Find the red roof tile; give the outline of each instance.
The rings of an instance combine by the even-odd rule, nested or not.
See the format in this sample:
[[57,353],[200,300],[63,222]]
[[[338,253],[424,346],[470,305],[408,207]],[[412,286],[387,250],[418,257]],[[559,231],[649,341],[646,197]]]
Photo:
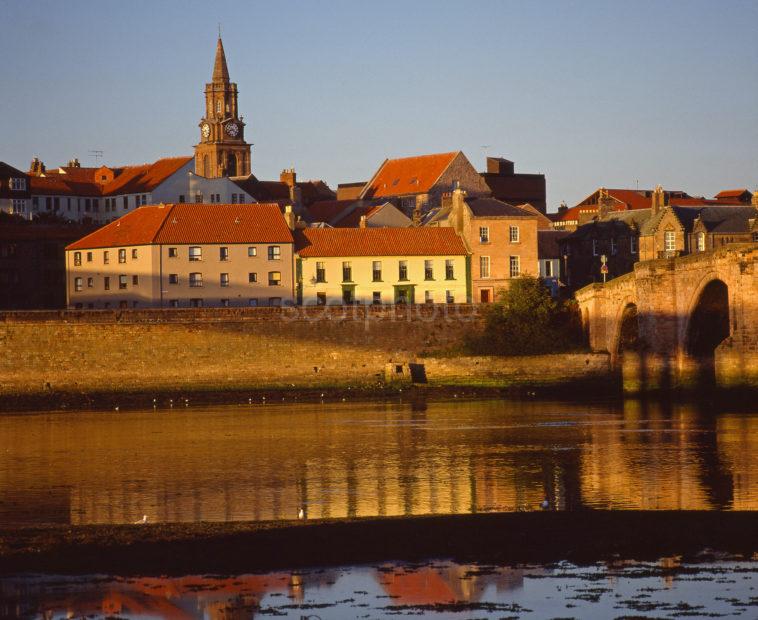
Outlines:
[[743,189],[724,190],[716,194],[715,198],[737,198],[743,196],[747,192],[748,192],[747,188],[741,188]]
[[296,241],[299,254],[304,257],[353,256],[402,256],[443,255],[454,256],[467,254],[466,248],[454,229],[447,227],[421,227],[417,228],[309,228],[297,232]]
[[152,244],[225,243],[293,243],[293,238],[277,204],[256,203],[252,204],[183,204],[159,206],[143,206],[110,223],[67,247],[67,249],[81,249]]
[[151,164],[124,167],[121,173],[103,188],[103,195],[131,194],[151,191],[192,160],[192,157],[163,158]]
[[343,211],[358,201],[356,200],[321,200],[313,203],[307,208],[313,222],[329,222]]
[[459,151],[452,152],[386,160],[368,184],[363,193],[364,198],[374,198],[412,194],[427,193],[458,154]]

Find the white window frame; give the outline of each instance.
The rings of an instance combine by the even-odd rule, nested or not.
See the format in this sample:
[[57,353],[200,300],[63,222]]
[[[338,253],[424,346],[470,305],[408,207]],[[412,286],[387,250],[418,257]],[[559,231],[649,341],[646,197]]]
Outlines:
[[490,242],[489,227],[483,226],[479,228],[479,242],[485,244]]
[[490,256],[480,256],[479,266],[480,272],[480,278],[485,279],[489,279],[491,276],[491,261]]
[[520,230],[518,226],[512,225],[509,228],[509,239],[511,243],[520,243]]
[[672,252],[676,250],[676,232],[672,230],[665,230],[664,233],[664,251],[668,252]]
[[520,256],[516,255],[509,256],[509,270],[510,278],[515,278],[520,277],[521,273],[520,268]]

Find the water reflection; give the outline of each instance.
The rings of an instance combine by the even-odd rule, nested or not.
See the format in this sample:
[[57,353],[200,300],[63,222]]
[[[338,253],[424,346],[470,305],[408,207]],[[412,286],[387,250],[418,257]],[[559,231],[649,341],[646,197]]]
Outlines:
[[551,403],[492,401],[460,402],[419,405],[383,403],[245,406],[128,412],[73,412],[0,416],[0,523],[131,523],[146,514],[152,522],[294,519],[302,506],[308,518],[469,512],[537,509],[545,497],[553,509],[570,510],[584,506],[621,509],[758,509],[758,414],[704,411],[688,406],[633,401],[594,406]]
[[507,617],[536,618],[564,616],[587,618],[638,617],[644,614],[750,617],[758,602],[753,592],[758,584],[758,562],[748,559],[703,559],[697,563],[687,563],[676,557],[645,563],[623,560],[580,567],[565,563],[547,565],[499,566],[432,561],[416,565],[388,564],[250,575],[118,578],[107,576],[64,577],[32,575],[13,576],[0,581],[0,615],[8,619],[96,617],[232,620],[249,620],[257,617],[318,618],[395,617],[399,615],[421,615],[439,618],[460,618],[462,612],[475,613],[476,617],[496,618]]

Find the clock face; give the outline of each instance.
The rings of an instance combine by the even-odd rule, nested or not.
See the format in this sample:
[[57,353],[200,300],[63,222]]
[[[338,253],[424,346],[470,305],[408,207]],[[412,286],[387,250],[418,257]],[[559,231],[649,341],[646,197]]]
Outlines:
[[201,128],[202,134],[203,137],[207,139],[209,137],[210,133],[210,126],[206,123],[204,123]]
[[233,122],[229,122],[225,127],[225,130],[228,135],[232,137],[236,137],[239,133],[239,129],[237,124]]

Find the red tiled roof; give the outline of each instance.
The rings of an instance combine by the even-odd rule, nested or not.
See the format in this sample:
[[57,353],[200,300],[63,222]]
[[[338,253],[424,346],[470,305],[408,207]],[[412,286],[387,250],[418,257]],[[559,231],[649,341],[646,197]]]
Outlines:
[[593,212],[597,210],[597,206],[595,205],[590,206],[582,205],[578,205],[568,209],[564,212],[559,214],[555,221],[577,221],[579,217],[580,212],[588,211],[589,212]]
[[374,198],[412,194],[427,193],[451,163],[460,151],[386,160],[368,184],[363,193],[363,198]]
[[724,190],[715,195],[715,198],[737,198],[743,195],[748,192],[747,188],[741,188],[743,189]]
[[316,222],[329,222],[347,208],[357,202],[357,200],[321,200],[313,203],[307,208],[312,220]]
[[121,173],[103,188],[103,195],[133,194],[137,193],[150,192],[194,158],[191,157],[162,158],[151,164],[124,167]]
[[67,247],[68,250],[90,248],[173,243],[179,244],[196,243],[293,243],[293,238],[277,204],[268,203],[242,204],[205,204],[199,203],[141,207],[110,223]]
[[467,255],[466,248],[454,229],[447,227],[421,227],[417,228],[309,228],[296,232],[296,242],[299,253],[302,257],[331,256],[378,256]]

